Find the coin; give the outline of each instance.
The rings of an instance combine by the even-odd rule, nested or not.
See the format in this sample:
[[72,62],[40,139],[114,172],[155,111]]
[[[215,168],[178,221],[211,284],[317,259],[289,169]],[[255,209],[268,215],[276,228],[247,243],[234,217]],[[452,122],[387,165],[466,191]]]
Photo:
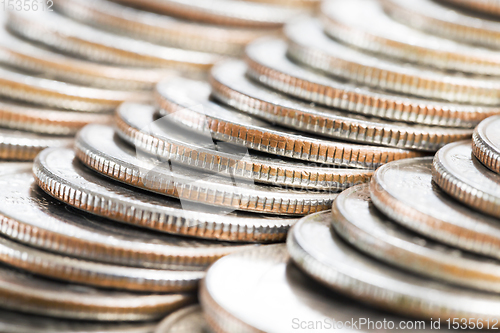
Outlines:
[[[424,33],[395,21],[384,12],[381,4],[376,1],[370,0],[342,1],[335,0],[333,1],[325,2],[322,8],[322,20],[326,33],[332,37],[342,42],[364,50],[399,59],[403,61],[408,61],[438,68],[485,75],[500,75],[500,53],[489,49],[476,47],[458,43],[442,38]],[[360,12],[359,8],[365,9]]]
[[311,136],[306,136],[286,130],[220,105],[209,100],[210,87],[204,83],[179,78],[168,82],[162,82],[157,85],[156,101],[160,108],[160,114],[198,132],[209,131],[214,139],[226,142],[275,155],[319,163],[362,168],[375,168],[392,160],[417,156],[422,153],[397,148],[359,145]]
[[500,113],[500,109],[496,107],[474,106],[439,102],[430,100],[411,98],[401,95],[392,95],[336,80],[297,65],[286,57],[286,43],[278,39],[267,39],[254,42],[248,46],[246,51],[247,73],[251,78],[264,85],[287,94],[307,101],[345,110],[352,112],[394,120],[432,125],[473,128],[482,120],[489,116]]
[[126,323],[86,322],[44,317],[31,314],[25,314],[3,310],[0,310],[0,332],[5,333],[9,333],[13,332],[20,333],[80,333],[84,332],[89,333],[152,333],[155,328],[155,323],[150,322],[134,323]]
[[495,116],[487,119],[480,123],[476,128],[473,135],[473,152],[476,157],[480,161],[491,170],[500,174],[500,116]]
[[24,104],[20,104],[4,101],[0,101],[0,126],[12,129],[20,130],[44,134],[61,135],[71,135],[76,133],[79,129],[87,124],[92,123],[109,124],[112,120],[112,116],[107,114],[99,114],[68,112],[58,110],[48,109],[31,106]]
[[211,52],[236,56],[242,54],[246,44],[259,37],[272,33],[272,31],[260,29],[250,29],[223,27],[187,21],[164,15],[160,15],[135,9],[105,0],[82,1],[78,0],[65,0],[55,3],[56,7],[65,14],[82,22],[118,33],[159,44],[180,48],[198,51]]
[[0,265],[0,306],[6,309],[55,317],[84,320],[115,321],[142,321],[160,318],[169,312],[193,302],[195,297],[189,294],[158,294],[144,295],[121,292],[106,291],[84,286],[64,283],[40,278],[8,268]]
[[445,192],[460,202],[484,213],[500,218],[500,175],[494,173],[482,165],[472,154],[471,141],[462,141],[447,145],[439,150],[434,157],[433,168],[433,179],[440,187]]
[[167,0],[163,1],[151,0],[118,0],[118,2],[140,7],[153,11],[182,18],[187,20],[210,23],[218,25],[225,25],[252,28],[279,28],[287,21],[302,14],[300,9],[289,8],[264,4],[255,3],[244,1],[220,0],[213,0],[208,2],[203,0]]
[[159,324],[156,328],[154,332],[157,333],[203,333],[207,332],[207,324],[203,316],[202,310],[199,305],[194,305],[181,309],[169,315],[163,320]]
[[348,47],[328,38],[324,33],[319,21],[312,19],[307,19],[285,26],[285,34],[289,42],[288,54],[293,60],[335,76],[361,84],[385,90],[427,98],[431,98],[453,102],[490,105],[498,105],[500,101],[500,80],[484,76],[466,76],[459,73],[451,73],[391,60],[387,60],[364,53]]
[[[299,221],[289,234],[287,241],[287,246],[291,257],[298,266],[315,279],[336,291],[368,304],[400,314],[429,319],[434,318],[448,319],[453,318],[470,320],[475,323],[477,317],[483,320],[496,320],[500,306],[500,299],[498,295],[466,289],[436,282],[398,270],[380,262],[369,258],[342,241],[336,234],[331,232],[329,227],[332,222],[331,212],[327,211],[307,216]],[[210,270],[206,278],[210,277]]]
[[[409,1],[403,0],[384,0],[382,3],[386,12],[396,20],[432,34],[476,45],[480,45],[496,49],[500,48],[500,23],[496,21],[467,15],[461,12],[456,11],[430,0]],[[484,1],[477,1],[478,4],[484,4]]]
[[190,72],[207,71],[221,56],[205,53],[166,47],[113,34],[98,30],[66,18],[54,12],[42,11],[20,11],[9,13],[7,24],[8,28],[27,39],[47,45],[58,50],[95,61],[118,65],[141,67],[153,67],[166,68]]
[[75,85],[63,82],[32,76],[28,74],[5,68],[0,66],[0,95],[8,98],[37,104],[49,107],[58,108],[69,110],[91,112],[108,112],[113,110],[120,104],[125,101],[141,101],[145,102],[150,100],[150,94],[146,92],[115,91]]
[[498,262],[476,255],[468,254],[422,237],[394,223],[374,207],[370,199],[369,185],[359,185],[342,192],[333,204],[332,211],[333,216],[332,225],[339,236],[364,253],[387,263],[418,274],[453,284],[476,289],[493,292],[500,292],[500,266]]
[[45,76],[51,77],[57,80],[70,82],[89,86],[120,90],[150,90],[154,88],[155,84],[165,78],[171,77],[176,72],[166,69],[154,69],[123,67],[116,67],[87,61],[63,55],[52,51],[39,45],[35,46],[0,29],[0,61],[5,64],[18,68],[37,73],[41,73]]
[[274,4],[282,6],[289,6],[293,7],[297,6],[304,7],[314,7],[318,6],[321,2],[320,0],[249,0],[253,2],[257,2],[269,4]]
[[70,150],[64,149],[44,150],[37,156],[33,169],[35,178],[39,186],[51,196],[72,206],[94,214],[109,218],[113,220],[168,233],[212,239],[245,242],[266,242],[283,241],[290,226],[299,219],[282,217],[273,217],[242,212],[221,212],[221,214],[214,214],[183,208],[182,204],[175,199],[156,195],[137,189],[132,189],[106,179],[89,170],[74,158],[74,153]]
[[434,151],[445,144],[454,141],[467,138],[471,135],[471,130],[442,128],[397,123],[358,115],[351,115],[344,112],[330,109],[325,109],[292,99],[256,84],[245,77],[245,73],[247,68],[243,62],[234,61],[221,63],[212,69],[210,80],[212,88],[212,95],[217,99],[241,111],[283,126],[315,134],[359,143]]
[[[27,245],[69,256],[89,260],[128,266],[156,269],[203,270],[211,263],[222,256],[232,252],[244,249],[245,245],[221,242],[213,242],[173,236],[118,224],[106,219],[96,217],[73,208],[44,194],[34,182],[31,167],[25,167],[0,176],[0,184],[4,190],[0,193],[0,233],[6,237]],[[70,192],[68,196],[72,197],[76,193]]]
[[24,161],[33,160],[40,151],[49,147],[69,147],[74,143],[72,138],[44,135],[24,132],[7,129],[0,129],[0,159]]
[[481,1],[469,0],[441,0],[441,2],[447,3],[458,6],[481,13],[491,15],[500,16],[500,2],[497,0],[485,0]]
[[[403,319],[366,306],[331,291],[306,276],[291,262],[284,245],[269,245],[256,250],[247,251],[225,257],[215,263],[209,270],[200,287],[200,301],[206,318],[212,329],[217,332],[288,332],[297,331],[302,332],[340,330],[367,332],[372,330],[365,324],[360,326],[361,317],[374,323],[385,319],[392,322],[396,328]],[[329,230],[323,235],[329,237]]]
[[495,258],[500,259],[500,226],[497,219],[482,214],[462,205],[444,193],[432,180],[432,158],[422,158],[420,159],[410,159],[388,164],[378,169],[374,176],[370,187],[371,199],[376,207],[393,220],[417,233],[446,244],[468,251]]
[[[212,173],[204,173],[181,166],[170,166],[168,162],[159,161],[147,156],[138,156],[134,150],[123,142],[114,137],[114,132],[112,128],[100,125],[88,125],[79,132],[75,145],[76,155],[85,165],[103,175],[129,185],[172,197],[181,199],[184,206],[199,207],[200,211],[222,211],[230,209],[262,213],[285,215],[302,215],[317,211],[328,209],[337,194],[328,192],[315,192],[259,185],[243,181],[238,181]],[[218,208],[202,208],[199,204],[207,204]]]
[[63,281],[100,287],[127,290],[157,292],[182,292],[196,290],[199,281],[205,274],[200,271],[187,271],[159,270],[111,265],[76,259],[38,250],[4,238],[0,236],[0,261],[9,266],[34,274]]
[[170,163],[182,164],[205,171],[215,172],[222,175],[285,187],[309,188],[330,191],[341,190],[356,184],[368,182],[372,173],[372,170],[338,168],[314,166],[271,157],[257,152],[248,152],[245,148],[239,149],[214,141],[209,133],[203,133],[199,134],[179,128],[177,124],[166,117],[155,118],[155,107],[141,104],[124,103],[116,111],[116,132],[123,139],[137,148]]

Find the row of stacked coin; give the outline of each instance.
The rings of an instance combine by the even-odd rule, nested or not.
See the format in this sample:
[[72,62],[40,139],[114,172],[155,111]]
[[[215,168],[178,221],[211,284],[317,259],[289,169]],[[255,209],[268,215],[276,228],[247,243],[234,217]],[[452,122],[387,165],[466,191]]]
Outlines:
[[[216,332],[280,332],[298,330],[358,329],[362,331],[377,329],[417,329],[421,330],[494,329],[498,326],[498,315],[500,307],[500,270],[498,245],[500,238],[499,213],[492,208],[500,202],[500,176],[489,170],[473,155],[470,141],[462,141],[444,146],[434,157],[415,158],[392,162],[377,169],[369,185],[355,186],[342,192],[334,202],[332,211],[321,212],[302,218],[290,231],[286,246],[275,245],[230,255],[216,262],[209,270],[201,286],[200,297],[203,308],[191,308],[171,317],[179,326],[188,317],[197,318],[195,332],[202,332],[203,327],[210,327]],[[498,133],[500,117],[496,116],[483,121],[476,129],[476,133]],[[491,143],[491,147],[500,147],[499,134],[487,136],[477,134]],[[491,199],[488,204],[484,203],[485,198]]]
[[[136,153],[133,148],[116,137],[111,127],[93,124],[80,132],[75,140],[78,159],[71,149],[55,148],[44,150],[33,163],[5,163],[1,165],[2,198],[0,208],[2,230],[0,288],[3,308],[28,314],[1,312],[1,330],[44,331],[120,331],[151,332],[159,329],[154,322],[169,312],[194,302],[197,285],[208,265],[226,254],[256,246],[247,242],[270,242],[284,240],[287,229],[298,219],[250,213],[270,210],[271,203],[260,209],[263,200],[283,199],[270,189],[252,186],[235,191],[224,177],[216,176],[198,190],[192,184],[199,176],[197,172],[167,167],[164,161],[154,160]],[[73,134],[88,122],[108,123],[112,117],[109,113],[123,102],[150,102],[152,89],[159,80],[180,74],[200,78],[223,54],[238,55],[250,40],[270,32],[277,32],[282,20],[298,11],[295,6],[313,7],[316,1],[293,0],[277,5],[242,3],[226,12],[224,6],[218,17],[231,17],[238,13],[248,13],[251,22],[238,27],[222,26],[224,19],[210,25],[153,13],[107,1],[65,1],[54,4],[58,12],[51,12],[46,8],[30,13],[13,10],[7,18],[7,31],[2,31],[2,95],[6,98],[5,125],[15,129],[50,134]],[[208,195],[222,187],[234,194],[251,198],[248,212],[232,212],[235,208],[223,202],[223,216],[185,200],[183,196]],[[28,133],[16,132],[23,149],[6,143],[2,148],[4,159],[31,160],[42,148],[56,144],[35,145]],[[319,194],[307,200],[285,189],[284,200],[299,207],[291,215],[301,215],[311,207],[327,208],[331,202],[331,194]],[[148,105],[126,104],[120,110],[135,109],[153,117]],[[202,3],[188,4],[188,13],[206,11]],[[72,139],[55,137],[56,141],[70,146]],[[184,144],[192,144],[191,133],[175,132],[189,139]],[[126,1],[131,6],[148,5],[143,2]],[[168,193],[162,191],[169,180],[173,182]],[[110,176],[133,186],[120,184],[104,176]],[[145,191],[143,188],[166,194],[172,198]],[[272,16],[266,16],[267,8],[274,11]],[[161,46],[137,39],[168,45]],[[50,111],[42,106],[56,108]]]

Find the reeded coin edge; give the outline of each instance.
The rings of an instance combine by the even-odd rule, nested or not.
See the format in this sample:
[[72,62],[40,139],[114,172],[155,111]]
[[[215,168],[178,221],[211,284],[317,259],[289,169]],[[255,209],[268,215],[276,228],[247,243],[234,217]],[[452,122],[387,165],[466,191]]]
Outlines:
[[439,186],[442,190],[457,200],[481,212],[500,218],[500,198],[491,195],[462,181],[447,170],[443,163],[440,160],[438,151],[434,158],[432,170],[433,179]]
[[472,138],[472,147],[474,156],[488,168],[494,172],[500,175],[500,152],[489,144],[482,136],[480,131],[483,129],[480,124],[474,131]]
[[460,82],[446,79],[444,75],[439,78],[431,76],[422,76],[417,73],[406,73],[402,70],[377,67],[357,61],[348,60],[323,50],[300,44],[288,37],[288,55],[297,62],[332,75],[375,88],[427,98],[432,98],[444,101],[463,103],[478,103],[492,106],[500,104],[499,86],[476,79],[471,79],[467,82]]
[[[40,162],[39,158],[35,159],[34,175],[39,187],[54,198],[81,210],[117,221],[159,231],[173,234],[225,241],[242,242],[278,242],[284,240],[290,226],[286,223],[279,225],[265,225],[257,226],[243,225],[217,220],[217,215],[213,215],[213,221],[204,220],[180,211],[176,215],[174,210],[169,214],[158,211],[149,211],[141,207],[128,205],[124,202],[115,202],[111,199],[87,189],[77,189],[68,182],[51,172]],[[220,249],[197,264],[206,265],[231,252]],[[191,254],[191,261],[195,261],[196,254]],[[209,216],[209,214],[197,214],[203,216]],[[237,221],[235,218],[232,222]]]
[[360,226],[359,222],[350,222],[353,212],[347,212],[351,217],[345,215],[346,208],[342,206],[342,199],[350,200],[346,197],[355,191],[367,191],[368,187],[363,188],[357,187],[343,192],[332,206],[332,221],[331,225],[337,234],[348,243],[365,254],[388,264],[414,273],[457,285],[490,292],[500,292],[500,274],[491,270],[492,264],[476,260],[472,258],[456,257],[451,261],[452,254],[442,252],[419,245],[392,235],[388,230],[379,229],[375,232]]
[[[436,314],[437,306],[419,297],[412,297],[399,292],[383,288],[375,284],[364,281],[352,275],[348,275],[324,264],[313,257],[302,247],[296,238],[293,228],[287,237],[287,248],[293,261],[308,275],[317,281],[335,291],[352,298],[374,306],[404,315],[413,317],[430,318],[438,316],[439,318],[468,317],[476,315],[478,313],[465,313],[463,309],[444,306],[438,306],[439,310]],[[488,319],[486,315],[480,315],[479,318]]]
[[[0,261],[6,264],[31,273],[60,280],[107,288],[113,288],[125,290],[156,292],[182,292],[195,290],[203,272],[189,271],[183,272],[184,276],[179,279],[160,279],[156,276],[149,278],[146,270],[139,268],[129,268],[132,274],[128,276],[113,272],[113,265],[108,265],[108,270],[104,272],[102,264],[90,262],[82,262],[82,260],[62,256],[49,253],[42,253],[42,251],[35,249],[31,249],[31,254],[27,249],[25,250],[12,248],[7,245],[0,245]],[[90,264],[102,267],[95,270],[87,266]],[[165,270],[165,277],[168,277],[168,272]]]
[[380,183],[376,172],[371,181],[370,186],[371,199],[376,208],[392,220],[415,232],[440,242],[482,255],[495,258],[500,259],[500,240],[484,233],[476,233],[464,232],[464,229],[457,225],[443,220],[438,219],[417,210],[403,203],[386,191]]
[[371,33],[360,28],[350,26],[331,17],[326,13],[322,12],[321,18],[326,33],[333,38],[362,49],[387,56],[398,58],[403,60],[430,66],[441,69],[446,69],[471,73],[486,75],[500,75],[500,62],[473,54],[471,54],[435,49],[421,45],[417,45],[408,43]]
[[360,169],[315,168],[316,172],[312,172],[312,168],[302,169],[281,163],[277,163],[253,160],[239,159],[228,154],[218,155],[216,150],[212,152],[199,146],[199,151],[194,147],[184,146],[143,132],[133,127],[120,117],[117,112],[115,119],[115,129],[118,135],[128,143],[145,152],[164,159],[181,163],[199,169],[212,171],[226,175],[268,184],[292,187],[327,190],[331,192],[344,189],[353,185],[368,182],[373,171]]
[[322,199],[306,199],[289,200],[277,197],[261,197],[245,194],[238,194],[217,188],[206,188],[178,183],[174,180],[163,181],[160,183],[140,176],[140,170],[123,164],[119,161],[114,161],[99,155],[83,145],[78,139],[75,145],[76,155],[82,163],[86,165],[91,169],[105,176],[130,185],[150,191],[176,198],[184,199],[209,205],[230,208],[259,213],[289,215],[304,215],[312,212],[321,211],[329,208],[334,198],[333,194],[329,194]]
[[[417,101],[413,102],[403,97],[386,95],[379,97],[372,93],[363,92],[363,90],[354,91],[344,90],[339,84],[339,88],[305,80],[263,65],[253,59],[247,54],[245,58],[248,68],[247,74],[258,82],[289,95],[327,106],[341,109],[356,113],[392,120],[429,125],[472,128],[485,118],[500,113],[500,109],[496,110],[492,107],[479,107],[469,106],[462,109],[458,106],[445,106],[433,105],[431,101]],[[487,110],[478,112],[477,108]]]
[[500,7],[499,3],[495,0],[478,1],[472,0],[473,1],[467,0],[439,0],[450,4],[462,7],[463,8],[476,11],[480,13],[485,13],[491,15],[500,15]]
[[395,126],[390,124],[386,127],[382,124],[376,124],[361,120],[351,119],[347,115],[343,118],[323,113],[309,113],[308,111],[295,109],[279,105],[247,95],[223,84],[211,74],[210,81],[213,96],[222,102],[241,111],[287,127],[344,140],[365,144],[375,144],[397,148],[436,151],[445,144],[463,139],[471,138],[468,130],[448,129],[442,129],[442,132],[429,133],[424,130],[414,130],[410,127]]
[[396,2],[389,0],[383,0],[382,3],[386,12],[395,20],[421,30],[427,31],[432,34],[442,36],[446,38],[457,40],[474,44],[478,44],[497,49],[500,47],[500,32],[488,30],[448,21],[443,17],[436,18],[425,15],[400,6]]
[[[228,122],[209,116],[203,116],[171,101],[156,92],[156,100],[160,108],[160,115],[171,115],[173,119],[195,130],[203,129],[206,122],[213,138],[247,147],[253,149],[276,155],[314,162],[365,169],[374,169],[385,163],[399,159],[420,156],[419,152],[389,147],[355,145],[348,143],[325,140],[324,141],[292,138],[262,129],[249,129],[244,126]],[[177,111],[183,111],[181,116]]]
[[56,139],[58,138],[44,140],[44,139],[37,140],[33,140],[29,146],[24,139],[19,141],[15,138],[3,137],[0,132],[0,159],[23,161],[30,161],[34,159],[38,154],[38,153],[44,149],[52,146],[52,144],[56,143],[55,147],[56,146],[69,146],[73,144],[73,138],[64,138]]

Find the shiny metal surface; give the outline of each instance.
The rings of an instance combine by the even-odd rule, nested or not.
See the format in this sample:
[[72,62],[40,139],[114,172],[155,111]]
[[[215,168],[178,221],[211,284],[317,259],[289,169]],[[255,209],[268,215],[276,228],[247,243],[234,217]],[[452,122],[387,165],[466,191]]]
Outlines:
[[159,323],[154,332],[155,333],[208,333],[208,326],[203,316],[202,310],[199,305],[194,305],[179,310],[169,315],[163,320]]
[[500,175],[500,116],[495,116],[487,119],[480,123],[476,128],[473,135],[472,147],[475,157],[491,170]]

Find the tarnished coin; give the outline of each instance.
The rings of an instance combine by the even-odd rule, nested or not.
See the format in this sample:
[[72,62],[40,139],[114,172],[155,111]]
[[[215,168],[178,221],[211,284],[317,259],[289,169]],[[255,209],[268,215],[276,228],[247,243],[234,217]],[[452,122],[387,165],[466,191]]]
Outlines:
[[280,156],[288,157],[312,162],[362,168],[374,168],[393,160],[417,156],[422,153],[408,150],[394,148],[353,144],[340,141],[332,141],[320,137],[306,136],[283,129],[218,104],[209,99],[210,87],[205,83],[180,78],[167,82],[162,82],[157,85],[156,101],[160,108],[160,114],[199,132],[210,131],[213,138],[222,141]]
[[465,9],[476,11],[480,13],[491,15],[500,16],[500,0],[483,0],[479,1],[475,0],[440,0],[441,2],[462,7]]
[[84,1],[80,0],[65,0],[55,3],[58,9],[68,16],[83,22],[118,33],[149,41],[158,44],[192,50],[233,55],[239,55],[243,53],[246,44],[259,37],[272,33],[272,31],[259,29],[245,29],[216,26],[187,21],[168,16],[156,14],[135,9],[105,0]]
[[75,85],[58,81],[37,77],[0,66],[0,96],[51,107],[77,111],[94,112],[108,112],[113,110],[120,104],[125,101],[148,101],[152,98],[149,92],[145,92],[115,91]]
[[0,129],[0,159],[23,161],[28,161],[33,160],[40,151],[49,147],[69,147],[73,145],[73,138],[61,137],[37,134],[6,129]]
[[70,135],[74,134],[82,127],[90,123],[110,124],[113,118],[112,115],[95,113],[93,114],[89,113],[71,112],[36,107],[24,104],[20,104],[4,101],[0,101],[0,126],[12,129],[20,130],[44,134],[61,135]]
[[486,291],[495,292],[500,292],[500,262],[488,259],[481,256],[463,253],[455,248],[451,248],[422,237],[394,223],[374,207],[370,199],[370,193],[368,185],[359,185],[342,192],[333,204],[332,211],[333,216],[332,225],[337,233],[345,240],[366,254],[393,265],[419,274],[454,284]]
[[74,159],[74,154],[71,150],[63,149],[44,150],[37,156],[33,169],[35,178],[39,186],[50,195],[72,206],[113,220],[168,233],[212,239],[245,242],[264,242],[283,241],[290,226],[297,222],[297,218],[272,217],[260,214],[227,211],[220,214],[213,214],[184,208],[178,200],[152,194],[138,189],[126,187],[102,177],[85,167],[81,163]]
[[[213,173],[207,173],[162,161],[149,156],[143,156],[137,155],[134,149],[115,137],[113,129],[109,127],[98,125],[88,125],[78,133],[75,147],[77,157],[90,168],[108,177],[133,186],[161,194],[181,199],[183,206],[197,207],[201,211],[222,211],[230,209],[262,213],[285,215],[302,215],[327,209],[338,194],[327,192],[310,192],[292,189],[258,185],[242,180],[236,180]],[[214,206],[202,208],[199,204],[205,204]]]
[[493,171],[500,174],[500,116],[495,116],[487,119],[480,123],[476,128],[473,135],[473,152],[476,158]]
[[[477,45],[481,45],[495,49],[500,49],[500,23],[496,21],[470,16],[441,5],[435,1],[429,0],[408,1],[406,0],[383,0],[382,3],[387,13],[396,20],[432,34]],[[487,0],[475,1],[478,4],[486,4]]]
[[174,75],[174,71],[166,69],[155,69],[122,67],[118,67],[95,63],[68,56],[54,52],[39,45],[35,46],[0,29],[0,62],[10,66],[41,74],[62,81],[66,81],[89,86],[120,90],[151,90],[157,82]]
[[378,169],[374,176],[370,187],[371,199],[377,208],[390,218],[417,233],[451,246],[495,258],[500,259],[500,225],[497,219],[479,213],[457,202],[443,192],[437,185],[432,182],[432,158],[427,158],[403,160],[388,164]]
[[[217,332],[268,332],[272,333],[287,332],[325,332],[333,330],[341,330],[367,332],[373,329],[368,327],[368,320],[373,323],[385,320],[388,324],[384,330],[395,329],[403,319],[368,307],[331,291],[307,277],[290,260],[284,245],[270,245],[259,249],[228,256],[216,262],[209,270],[200,287],[200,301],[209,325]],[[429,324],[421,320],[418,329],[428,328]],[[319,236],[331,237],[327,229],[324,234]],[[310,326],[320,322],[322,326]],[[366,323],[361,323],[361,318],[365,318]]]
[[485,76],[466,76],[459,73],[452,73],[391,60],[382,59],[346,46],[327,37],[324,33],[319,21],[312,19],[308,19],[289,24],[285,28],[285,34],[289,40],[288,56],[299,62],[332,75],[361,84],[381,89],[427,98],[431,98],[453,102],[487,105],[498,105],[500,101],[500,80]]
[[13,312],[5,310],[0,310],[0,332],[5,333],[10,333],[14,332],[19,333],[80,333],[84,332],[89,333],[153,333],[155,326],[155,322],[131,323],[123,323],[89,322],[83,321],[67,320],[59,318],[52,318],[39,316],[32,314],[24,314],[17,312]]
[[199,134],[179,127],[177,123],[170,121],[168,116],[159,118],[155,117],[155,108],[149,105],[124,103],[117,109],[116,126],[117,134],[123,139],[137,148],[166,161],[173,163],[182,164],[205,171],[215,172],[219,174],[282,187],[307,188],[330,191],[341,190],[353,185],[368,182],[373,171],[362,169],[352,169],[306,165],[292,161],[284,160],[256,152],[248,152],[246,148],[239,149],[220,142],[214,142],[209,132]]
[[462,141],[447,145],[439,150],[434,157],[433,166],[433,179],[440,187],[445,192],[459,201],[467,205],[484,213],[500,218],[500,175],[494,173],[482,165],[473,155],[470,141]]
[[464,129],[455,129],[414,125],[403,123],[390,122],[376,118],[370,118],[359,115],[350,115],[338,110],[320,108],[285,96],[254,83],[244,76],[247,68],[243,62],[234,61],[223,63],[214,67],[211,72],[212,95],[217,99],[241,111],[257,116],[273,123],[311,133],[343,140],[367,144],[382,145],[402,148],[435,151],[447,143],[470,137],[472,130]]
[[266,4],[253,3],[248,1],[216,0],[207,1],[203,0],[117,0],[119,2],[182,18],[194,21],[212,23],[218,25],[226,25],[243,27],[264,28],[278,28],[291,19],[300,15],[301,13],[300,9],[290,8]]
[[386,14],[379,2],[372,0],[360,0],[350,1],[335,0],[323,2],[322,10],[322,21],[325,28],[325,32],[334,38],[350,45],[372,52],[410,62],[433,66],[438,68],[478,74],[493,75],[500,75],[500,52],[453,42],[451,40],[427,34],[395,21]]
[[[440,283],[401,271],[363,255],[344,242],[334,233],[329,229],[333,219],[330,211],[310,215],[301,219],[289,233],[287,245],[291,257],[307,274],[336,291],[368,304],[400,314],[423,318],[460,319],[465,318],[471,322],[491,320],[497,320],[500,309],[500,296],[489,293],[471,290]],[[206,278],[210,277],[210,271]]]
[[440,102],[406,97],[402,95],[392,95],[339,81],[296,65],[286,57],[286,43],[278,39],[266,39],[251,43],[246,51],[246,61],[248,65],[248,75],[262,84],[289,95],[308,101],[357,113],[399,121],[412,122],[430,125],[461,127],[474,127],[482,120],[489,116],[500,113],[500,108],[496,107],[473,106]]
[[[211,263],[222,256],[246,247],[232,243],[214,242],[172,236],[116,223],[84,213],[46,195],[38,188],[33,179],[31,167],[20,168],[9,173],[5,173],[0,179],[0,215],[1,233],[8,238],[35,247],[69,256],[96,261],[129,266],[159,269],[202,270]],[[71,191],[67,195],[72,197],[76,193]],[[88,197],[83,200],[93,200]]]
[[211,54],[161,46],[105,32],[73,21],[53,12],[43,11],[11,11],[8,16],[7,25],[11,30],[25,38],[47,45],[58,50],[99,62],[129,66],[166,68],[194,72],[207,71],[221,56]]
[[199,281],[205,274],[200,271],[189,271],[159,270],[112,265],[76,259],[43,251],[0,237],[0,261],[7,265],[38,275],[63,281],[100,287],[127,290],[157,292],[179,292],[192,291],[196,289]]
[[198,305],[194,305],[182,309],[175,312],[169,315],[163,320],[159,324],[155,329],[154,333],[208,333],[208,326],[203,316],[202,308]]
[[0,265],[0,306],[6,309],[49,316],[73,319],[86,320],[113,321],[142,321],[160,318],[169,312],[193,302],[195,297],[189,294],[163,294],[141,295],[136,293],[116,292],[101,290],[86,286],[63,283],[36,277]]

